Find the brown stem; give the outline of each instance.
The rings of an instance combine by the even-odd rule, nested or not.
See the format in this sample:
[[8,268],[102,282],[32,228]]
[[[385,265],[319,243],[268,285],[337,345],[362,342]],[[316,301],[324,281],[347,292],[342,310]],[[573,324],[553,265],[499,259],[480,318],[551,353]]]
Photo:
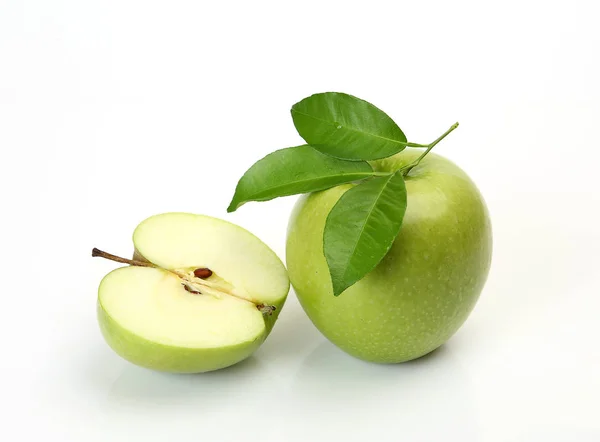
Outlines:
[[157,266],[149,262],[145,262],[141,261],[127,259],[103,251],[93,247],[92,253],[92,257],[101,257],[113,261],[117,262],[131,265],[135,266],[156,268]]

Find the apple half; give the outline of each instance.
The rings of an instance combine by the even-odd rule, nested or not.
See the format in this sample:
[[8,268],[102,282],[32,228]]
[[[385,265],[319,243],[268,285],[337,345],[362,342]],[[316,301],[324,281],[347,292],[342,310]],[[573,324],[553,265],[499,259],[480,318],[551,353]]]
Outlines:
[[160,371],[186,373],[195,373],[215,370],[235,364],[250,356],[263,342],[271,330],[289,292],[289,281],[285,267],[275,253],[254,235],[239,226],[212,217],[183,213],[167,213],[148,218],[137,227],[133,236],[135,251],[133,260],[128,260],[94,249],[93,256],[100,256],[133,265],[114,270],[104,277],[99,287],[97,308],[100,327],[105,340],[115,352],[133,364]]

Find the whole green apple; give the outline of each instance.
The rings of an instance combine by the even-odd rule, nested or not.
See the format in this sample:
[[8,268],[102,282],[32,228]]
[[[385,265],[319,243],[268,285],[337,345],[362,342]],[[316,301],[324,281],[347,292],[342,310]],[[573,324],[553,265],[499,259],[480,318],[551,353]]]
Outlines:
[[[491,225],[484,201],[476,186],[460,168],[441,156],[430,153],[406,177],[408,204],[401,230],[388,253],[372,272],[337,297],[333,296],[331,279],[323,252],[323,233],[328,214],[341,196],[352,184],[341,185],[327,190],[302,196],[297,203],[289,223],[286,254],[289,277],[302,306],[313,323],[328,339],[347,353],[364,360],[382,363],[397,363],[421,357],[442,345],[460,328],[474,307],[486,280],[491,263],[492,245]],[[423,151],[415,149],[408,149],[399,154],[370,163],[376,171],[393,172],[413,162]]]

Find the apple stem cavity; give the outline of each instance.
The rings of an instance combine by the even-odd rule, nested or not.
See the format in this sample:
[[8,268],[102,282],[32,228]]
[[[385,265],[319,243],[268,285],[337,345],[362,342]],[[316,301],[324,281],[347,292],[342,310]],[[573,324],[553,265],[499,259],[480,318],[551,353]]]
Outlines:
[[258,310],[265,315],[272,315],[276,308],[275,306],[261,303],[247,296],[238,292],[232,288],[227,288],[213,281],[208,281],[207,278],[211,277],[214,273],[208,268],[197,268],[193,271],[187,272],[175,269],[165,269],[150,262],[145,261],[133,260],[125,258],[105,252],[97,248],[92,248],[92,257],[101,257],[116,262],[139,267],[146,267],[159,269],[170,273],[176,276],[182,280],[182,284],[185,290],[193,294],[207,294],[220,299],[222,295],[231,296],[249,302],[255,305]]
[[424,157],[442,140],[459,126],[459,122],[456,122],[443,134],[434,141],[428,145],[422,147],[426,147],[426,149],[417,159],[410,164],[406,166],[401,169],[403,176],[407,176],[410,171],[419,164]]
[[276,307],[272,305],[258,304],[256,306],[259,311],[265,315],[271,316],[276,309]]

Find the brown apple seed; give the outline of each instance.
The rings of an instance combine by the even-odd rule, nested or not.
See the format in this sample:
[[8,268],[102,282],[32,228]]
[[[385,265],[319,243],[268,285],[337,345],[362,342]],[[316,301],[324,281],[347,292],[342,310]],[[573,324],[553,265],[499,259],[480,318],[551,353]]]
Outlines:
[[195,269],[193,273],[194,273],[195,277],[202,279],[206,279],[210,277],[213,273],[210,269],[206,268],[198,268],[196,269]]

